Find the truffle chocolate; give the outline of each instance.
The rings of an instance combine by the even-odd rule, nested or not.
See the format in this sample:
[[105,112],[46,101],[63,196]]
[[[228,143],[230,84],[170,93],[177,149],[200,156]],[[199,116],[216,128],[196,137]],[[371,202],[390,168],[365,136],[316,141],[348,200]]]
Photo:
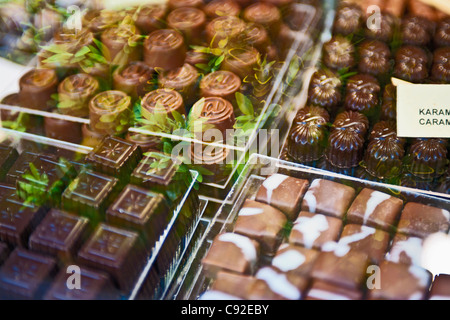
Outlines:
[[117,25],[108,27],[101,35],[101,41],[103,45],[103,50],[107,51],[106,59],[113,65],[125,65],[133,61],[141,60],[142,52],[142,48],[138,43],[140,32],[134,24],[131,24],[122,22]]
[[114,71],[113,76],[113,88],[124,92],[128,95],[135,99],[143,96],[147,92],[151,90],[151,82],[153,74],[153,70],[147,65],[141,61],[133,61],[128,64],[118,68]]
[[86,242],[78,253],[78,257],[81,263],[89,267],[102,270],[110,274],[120,290],[123,292],[129,292],[138,278],[144,266],[145,258],[142,248],[142,244],[137,233],[110,226],[102,223],[96,229],[92,235]]
[[292,273],[307,276],[309,275],[314,265],[315,261],[319,254],[319,251],[313,249],[309,249],[300,246],[284,243],[280,245],[280,246],[272,260],[271,265],[275,268],[281,271],[289,274]]
[[362,224],[389,231],[396,223],[403,207],[403,200],[397,198],[385,193],[367,188],[364,188],[355,198],[347,212],[347,220],[353,223]]
[[80,282],[80,288],[70,288],[68,285],[70,278],[73,274],[69,265],[62,268],[61,269],[52,282],[49,289],[43,298],[45,300],[107,300],[120,299],[116,289],[114,288],[109,275],[104,272],[97,270],[93,270],[83,267],[79,268]]
[[319,106],[325,108],[330,112],[334,110],[338,105],[341,101],[341,93],[342,83],[338,76],[333,71],[326,69],[320,69],[315,72],[312,76],[309,84],[308,95],[308,102],[314,105]]
[[88,228],[88,221],[85,217],[80,217],[53,208],[50,212],[48,212],[42,221],[31,235],[29,241],[29,248],[34,251],[53,256],[63,263],[70,263],[75,261],[76,253],[81,245],[81,243],[87,234]]
[[222,16],[237,16],[240,14],[241,8],[239,4],[236,1],[232,0],[214,0],[205,5],[204,10],[204,11],[209,18],[212,19]]
[[173,89],[179,92],[183,98],[184,103],[189,106],[196,101],[198,96],[197,91],[197,82],[199,77],[199,73],[195,67],[188,63],[184,63],[181,67],[165,72],[161,72],[158,78],[159,83],[160,87],[169,89]]
[[273,36],[277,36],[281,23],[282,18],[281,13],[278,8],[274,5],[270,3],[266,2],[257,2],[245,8],[243,12],[243,16],[246,21],[257,23],[263,25],[269,32]]
[[20,105],[26,108],[37,109],[46,111],[52,107],[51,103],[53,94],[57,93],[58,80],[56,73],[53,69],[41,69],[37,68],[29,71],[22,76],[19,81],[19,86],[20,90],[19,93]]
[[82,140],[82,124],[73,121],[65,120],[57,118],[49,117],[44,117],[44,128],[46,136],[52,139],[60,140],[76,144],[79,144]]
[[351,68],[356,65],[355,54],[355,49],[353,44],[349,40],[342,36],[337,35],[332,37],[329,41],[325,42],[323,46],[323,61],[325,65],[329,68],[333,70],[338,70],[346,68]]
[[17,247],[10,255],[0,270],[0,292],[4,299],[40,299],[45,289],[48,280],[53,275],[56,265],[55,259]]
[[239,37],[244,31],[246,26],[245,22],[237,17],[233,16],[223,16],[214,19],[207,24],[205,28],[205,31],[208,44],[212,47],[218,47],[219,43],[224,43],[220,41],[226,41],[226,43],[231,45],[236,42]]
[[150,33],[144,42],[144,62],[152,68],[160,68],[164,70],[171,70],[182,66],[186,56],[186,49],[183,37],[180,33],[172,29],[160,29]]
[[300,210],[301,202],[306,191],[309,186],[309,182],[307,180],[291,177],[281,174],[272,174],[271,176],[267,177],[258,190],[256,196],[255,200],[261,202],[268,204],[282,211],[290,221],[295,220]]
[[395,76],[407,81],[414,82],[422,82],[427,78],[429,74],[428,67],[429,59],[427,54],[423,48],[415,46],[405,45],[398,49],[395,55],[395,63],[393,72]]
[[354,224],[351,223],[344,226],[340,237],[338,241],[338,246],[347,246],[348,249],[363,252],[367,254],[371,262],[378,264],[384,257],[386,251],[389,244],[390,236],[388,232],[362,225]]
[[433,282],[431,286],[430,291],[428,298],[430,300],[450,300],[450,275],[446,274],[439,274],[434,277],[434,278]]
[[141,159],[143,153],[137,145],[120,138],[108,135],[104,137],[102,141],[86,156],[85,161],[93,167],[94,171],[96,171],[116,177],[122,180],[127,180],[132,171]]
[[440,47],[446,47],[450,46],[450,18],[448,17],[447,17],[440,20],[437,25],[436,30],[434,37],[434,42],[435,46]]
[[396,263],[401,263],[409,265],[420,265],[421,261],[421,255],[423,244],[423,239],[418,237],[410,236],[399,233],[396,233],[393,239],[389,250],[386,254],[385,259]]
[[221,69],[231,71],[239,76],[243,79],[255,73],[254,69],[257,65],[260,59],[260,53],[256,48],[252,47],[237,47],[229,49],[228,53],[225,57],[221,65]]
[[154,3],[156,4],[151,4],[140,6],[137,12],[137,15],[135,23],[139,30],[144,34],[149,34],[154,31],[158,29],[162,29],[164,25],[164,20],[167,10],[166,6],[160,4]]
[[421,300],[426,298],[429,286],[431,282],[431,273],[425,269],[415,266],[410,266],[403,264],[399,264],[388,261],[384,261],[379,264],[379,286],[373,289],[369,289],[367,298],[371,300]]
[[343,217],[354,198],[356,192],[354,188],[337,182],[323,179],[314,179],[311,184],[303,199],[302,203],[301,210],[313,213],[319,213],[339,218]]
[[99,81],[91,75],[83,73],[78,73],[67,77],[58,85],[58,104],[57,106],[60,113],[77,117],[86,117],[89,113],[89,100],[99,92]]
[[144,118],[151,118],[152,114],[156,113],[164,116],[165,115],[173,120],[172,112],[177,112],[181,115],[186,114],[186,111],[183,99],[180,93],[175,90],[166,88],[161,88],[152,91],[148,93],[142,98],[141,105],[141,113]]
[[20,156],[15,148],[4,145],[0,145],[0,181],[4,180],[8,172],[14,164],[17,159]]
[[168,27],[177,31],[183,34],[186,44],[198,44],[202,42],[203,30],[206,23],[206,14],[201,10],[197,8],[191,7],[183,7],[181,8],[177,8],[170,12],[169,13],[166,19]]
[[336,128],[332,130],[329,136],[327,150],[326,148],[325,155],[328,163],[337,168],[350,168],[358,166],[363,157],[364,149],[364,138],[357,132],[348,128]]
[[241,86],[242,82],[239,76],[232,72],[224,70],[220,70],[206,74],[203,78],[202,78],[199,85],[200,89],[200,93],[202,97],[221,97],[231,102],[235,101],[235,93],[240,91]]
[[447,210],[415,202],[408,202],[405,206],[401,214],[397,230],[401,233],[413,236],[424,238],[435,232],[448,232],[450,223],[450,214]]
[[309,249],[316,249],[320,250],[324,244],[330,241],[337,241],[341,232],[342,226],[343,224],[341,219],[313,213],[302,211],[294,222],[289,238],[289,243],[292,244],[302,246]]
[[253,274],[260,252],[260,246],[258,242],[245,236],[234,233],[224,232],[226,233],[221,233],[215,237],[206,255],[202,260],[202,265],[210,276],[215,277],[219,271],[224,270],[244,274]]
[[363,25],[364,15],[362,10],[360,6],[356,4],[345,4],[338,7],[332,28],[334,34],[340,34],[345,36],[357,33],[361,29]]
[[312,283],[306,295],[305,300],[359,300],[363,300],[363,292],[357,289],[350,289],[324,281],[315,279]]
[[435,80],[444,83],[450,82],[450,47],[442,47],[444,48],[439,48],[434,51],[433,64],[431,70],[431,77]]
[[441,176],[444,173],[448,162],[447,157],[447,149],[445,143],[440,139],[422,139],[412,144],[411,149],[410,147],[411,163],[410,172],[419,177],[429,178]]
[[261,247],[261,251],[272,256],[276,251],[283,238],[283,230],[287,222],[287,218],[282,212],[275,208],[266,204],[247,199],[238,213],[238,215],[234,225],[234,232],[238,233],[258,241]]

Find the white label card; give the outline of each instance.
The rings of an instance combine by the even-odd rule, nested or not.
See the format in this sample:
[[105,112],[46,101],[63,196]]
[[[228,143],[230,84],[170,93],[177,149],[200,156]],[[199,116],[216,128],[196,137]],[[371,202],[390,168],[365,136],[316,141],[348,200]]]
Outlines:
[[399,137],[424,138],[450,138],[450,85],[435,85],[411,84],[401,82],[397,84],[397,133]]

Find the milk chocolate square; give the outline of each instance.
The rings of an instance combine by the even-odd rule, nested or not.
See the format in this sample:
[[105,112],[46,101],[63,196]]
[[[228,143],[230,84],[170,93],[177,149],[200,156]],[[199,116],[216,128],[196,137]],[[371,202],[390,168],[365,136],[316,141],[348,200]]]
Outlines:
[[288,273],[293,273],[301,275],[308,276],[310,273],[317,258],[319,254],[319,251],[295,245],[287,244],[285,243],[280,246],[275,256],[273,257],[271,265],[281,271]]
[[436,275],[431,286],[430,292],[429,295],[429,300],[450,300],[450,275],[448,274],[439,274],[437,275]]
[[363,300],[363,291],[356,289],[349,289],[345,287],[339,286],[325,281],[319,280],[313,280],[312,284],[310,288],[307,293],[305,300]]
[[399,223],[398,224],[398,232],[409,235],[424,238],[433,233],[438,232],[442,232],[447,233],[449,229],[449,224],[450,214],[447,210],[415,202],[408,202],[405,206],[401,214]]
[[396,233],[394,237],[390,248],[385,257],[386,260],[398,263],[403,263],[409,265],[420,265],[421,261],[421,255],[423,244],[423,239],[418,237],[410,236],[399,233]]

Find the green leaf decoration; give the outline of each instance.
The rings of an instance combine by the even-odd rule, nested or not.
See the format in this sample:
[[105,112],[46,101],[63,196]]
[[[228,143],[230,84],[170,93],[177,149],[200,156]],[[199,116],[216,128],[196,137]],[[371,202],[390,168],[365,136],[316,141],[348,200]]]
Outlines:
[[253,105],[249,98],[239,92],[237,92],[235,93],[236,101],[237,103],[239,108],[243,114],[249,116],[253,116],[254,114],[254,110]]

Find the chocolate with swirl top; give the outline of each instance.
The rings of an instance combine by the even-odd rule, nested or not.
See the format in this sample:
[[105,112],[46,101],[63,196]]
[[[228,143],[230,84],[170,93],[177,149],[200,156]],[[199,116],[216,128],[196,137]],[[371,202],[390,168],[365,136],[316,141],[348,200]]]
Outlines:
[[207,174],[203,175],[203,182],[208,183],[218,183],[226,179],[229,173],[229,166],[227,166],[227,159],[231,149],[227,148],[214,147],[210,146],[205,146],[198,144],[193,144],[191,151],[191,163],[202,167],[211,172],[213,174]]
[[183,66],[186,55],[186,49],[183,37],[180,33],[172,29],[161,29],[152,32],[144,42],[144,62],[152,68],[160,68],[164,70],[170,70]]
[[234,48],[229,50],[227,55],[223,61],[221,67],[222,70],[227,70],[233,72],[239,76],[243,79],[248,76],[253,74],[255,72],[254,69],[258,63],[260,59],[260,55],[259,51],[255,48],[251,47],[245,48]]
[[210,2],[204,7],[204,11],[208,17],[213,19],[222,16],[239,16],[241,9],[240,5],[236,2],[233,0],[214,0]]
[[385,75],[389,72],[390,66],[390,58],[391,54],[388,45],[383,42],[376,40],[365,40],[360,44],[359,49],[359,61],[358,68],[360,72],[374,75],[375,76]]
[[337,107],[341,100],[341,91],[342,83],[338,76],[333,71],[326,69],[320,69],[315,72],[312,76],[310,81],[308,93],[308,99],[309,103],[325,108],[330,111]]
[[113,88],[124,92],[131,96],[133,99],[137,99],[138,97],[142,97],[148,90],[153,73],[153,69],[143,62],[139,61],[134,61],[125,66],[118,68],[113,74]]
[[160,87],[164,88],[173,89],[179,92],[183,98],[185,105],[190,105],[197,100],[197,82],[199,75],[197,69],[188,63],[184,63],[184,65],[178,68],[168,71],[160,73],[158,80]]
[[433,79],[442,83],[446,83],[450,82],[450,47],[442,47],[435,50],[433,59],[433,63],[431,71],[431,75]]
[[[130,62],[141,60],[142,52],[141,46],[137,44],[137,38],[133,40],[133,38],[140,35],[140,31],[133,25],[129,24],[119,24],[121,25],[108,28],[101,35],[101,41],[109,53],[106,58],[112,63],[116,65],[124,65]],[[134,44],[130,45],[131,42],[135,42]]]
[[86,117],[89,113],[89,102],[92,97],[98,93],[99,89],[99,83],[97,79],[88,74],[82,73],[78,73],[65,78],[58,86],[58,109],[60,113],[77,117]]
[[139,9],[135,23],[141,32],[145,34],[148,34],[158,29],[162,29],[164,25],[164,21],[167,10],[166,6],[158,4],[150,4],[140,7]]
[[182,33],[185,39],[186,44],[198,44],[202,42],[202,35],[205,23],[206,23],[206,17],[205,13],[201,10],[196,8],[190,7],[183,7],[175,9],[168,14],[167,19],[167,23],[168,27],[176,30]]
[[344,36],[356,33],[362,28],[364,17],[363,12],[360,6],[356,4],[345,4],[338,8],[335,19],[333,25],[333,34],[340,34]]
[[237,17],[233,16],[223,16],[214,19],[207,24],[205,30],[207,40],[211,47],[217,47],[221,40],[227,39],[228,43],[233,43],[244,31],[246,26],[245,22]]
[[350,110],[351,111],[345,111],[338,114],[335,119],[333,123],[333,128],[332,130],[348,128],[349,130],[353,130],[358,133],[363,137],[366,135],[369,128],[369,121],[367,117],[363,114],[359,112]]
[[446,18],[441,19],[438,23],[434,37],[434,45],[437,47],[446,47],[450,46],[450,17],[446,17]]
[[427,78],[429,73],[428,68],[429,58],[426,51],[420,47],[414,46],[406,45],[403,46],[396,52],[395,57],[394,75],[397,77],[407,81],[414,82],[422,82]]
[[176,90],[165,88],[161,88],[152,91],[146,94],[142,99],[141,104],[142,108],[141,110],[143,117],[146,117],[147,112],[151,114],[156,113],[166,114],[169,118],[173,118],[172,112],[175,111],[182,115],[186,113],[185,107],[182,96]]
[[276,36],[279,32],[282,21],[281,13],[279,9],[274,5],[268,2],[257,2],[244,9],[243,17],[246,21],[260,24],[264,26],[272,36]]
[[241,86],[241,78],[232,72],[223,70],[219,70],[208,74],[203,77],[200,83],[200,93],[202,97],[221,97],[231,102],[235,100],[235,93],[239,91]]
[[364,148],[364,139],[359,133],[353,130],[349,130],[348,128],[338,128],[330,133],[327,150],[325,155],[328,162],[335,167],[340,168],[349,168],[356,167],[362,159]]
[[239,43],[255,47],[257,49],[262,53],[267,53],[270,43],[270,39],[269,35],[267,31],[261,24],[251,22],[247,23],[244,31],[239,40]]
[[99,133],[104,134],[117,135],[126,132],[131,122],[132,111],[131,108],[131,98],[124,92],[116,90],[110,90],[101,92],[92,98],[89,105],[90,128]]
[[351,41],[341,35],[337,35],[333,37],[323,45],[323,61],[326,66],[331,69],[336,70],[347,68],[352,68],[355,64],[355,50],[354,46]]
[[19,81],[19,87],[20,89],[19,93],[20,105],[27,108],[43,110],[47,110],[51,108],[51,104],[52,94],[57,92],[58,81],[56,73],[53,69],[41,69],[37,68],[29,71],[22,76]]

